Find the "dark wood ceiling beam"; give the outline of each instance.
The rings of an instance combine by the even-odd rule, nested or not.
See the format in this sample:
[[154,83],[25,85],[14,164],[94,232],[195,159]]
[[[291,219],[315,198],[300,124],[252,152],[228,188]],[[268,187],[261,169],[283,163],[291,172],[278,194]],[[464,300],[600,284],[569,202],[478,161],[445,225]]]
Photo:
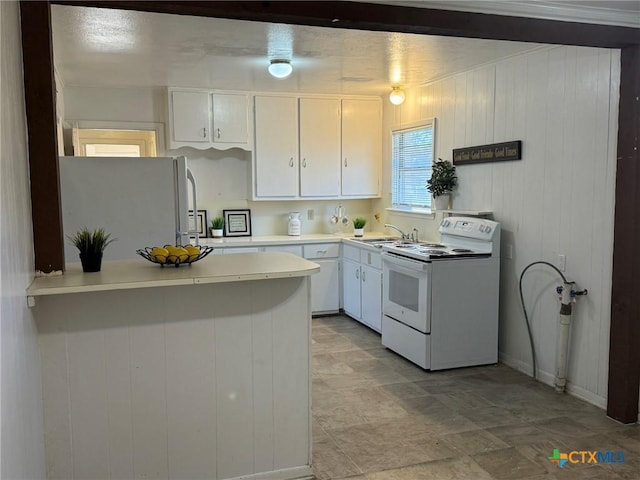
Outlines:
[[634,28],[487,14],[354,2],[326,1],[242,1],[238,2],[222,1],[163,1],[159,2],[141,1],[94,0],[90,1],[70,0],[53,0],[52,3],[136,10],[151,12],[279,23],[379,31],[386,31],[461,37],[612,48],[619,48],[640,43],[640,32]]
[[615,224],[612,287],[609,366],[607,415],[624,423],[632,423],[638,420],[640,377],[640,256],[637,249],[640,244],[640,159],[638,154],[640,129],[640,46],[624,48],[621,53],[621,70],[616,185]]
[[50,5],[45,1],[38,2],[22,1],[20,5],[26,113],[27,118],[29,163],[31,188],[31,201],[35,263],[35,270],[43,272],[60,271],[64,269],[64,252],[57,147],[56,124],[56,101],[51,30]]

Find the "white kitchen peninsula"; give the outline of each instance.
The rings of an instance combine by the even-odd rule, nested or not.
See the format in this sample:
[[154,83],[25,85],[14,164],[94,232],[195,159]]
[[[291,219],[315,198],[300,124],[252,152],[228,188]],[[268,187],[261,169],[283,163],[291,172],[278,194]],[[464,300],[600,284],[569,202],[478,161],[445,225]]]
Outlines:
[[311,475],[310,318],[310,276],[319,270],[317,264],[284,252],[210,256],[188,267],[159,267],[142,259],[105,262],[101,273],[83,274],[75,264],[63,276],[37,278],[27,292],[35,301],[42,365],[47,470],[49,479],[121,478],[218,479],[299,479]]

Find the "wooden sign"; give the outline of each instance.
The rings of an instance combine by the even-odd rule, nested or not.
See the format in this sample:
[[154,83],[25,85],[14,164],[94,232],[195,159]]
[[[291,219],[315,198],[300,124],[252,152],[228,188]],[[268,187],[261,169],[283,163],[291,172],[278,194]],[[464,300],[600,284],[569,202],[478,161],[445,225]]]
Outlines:
[[453,165],[462,165],[502,161],[519,160],[522,158],[522,141],[507,142],[478,146],[455,149],[453,149]]

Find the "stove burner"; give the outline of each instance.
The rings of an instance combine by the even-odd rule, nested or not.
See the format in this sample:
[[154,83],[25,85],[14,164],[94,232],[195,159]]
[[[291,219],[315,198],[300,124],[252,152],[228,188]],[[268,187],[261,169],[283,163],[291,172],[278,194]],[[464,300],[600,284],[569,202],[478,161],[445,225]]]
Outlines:
[[420,247],[437,248],[445,248],[446,246],[442,244],[434,243],[427,243],[419,245]]
[[461,248],[455,248],[450,250],[453,252],[458,253],[473,253],[473,251],[469,249]]
[[396,244],[395,243],[394,248],[413,248],[416,246],[412,244]]

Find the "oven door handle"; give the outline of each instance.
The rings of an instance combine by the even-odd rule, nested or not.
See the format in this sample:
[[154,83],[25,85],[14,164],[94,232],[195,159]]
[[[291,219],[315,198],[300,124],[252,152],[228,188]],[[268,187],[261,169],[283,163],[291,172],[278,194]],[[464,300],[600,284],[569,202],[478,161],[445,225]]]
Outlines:
[[424,271],[429,269],[429,263],[417,260],[413,260],[405,257],[401,257],[384,251],[381,255],[383,260],[388,263],[397,265],[413,270]]

